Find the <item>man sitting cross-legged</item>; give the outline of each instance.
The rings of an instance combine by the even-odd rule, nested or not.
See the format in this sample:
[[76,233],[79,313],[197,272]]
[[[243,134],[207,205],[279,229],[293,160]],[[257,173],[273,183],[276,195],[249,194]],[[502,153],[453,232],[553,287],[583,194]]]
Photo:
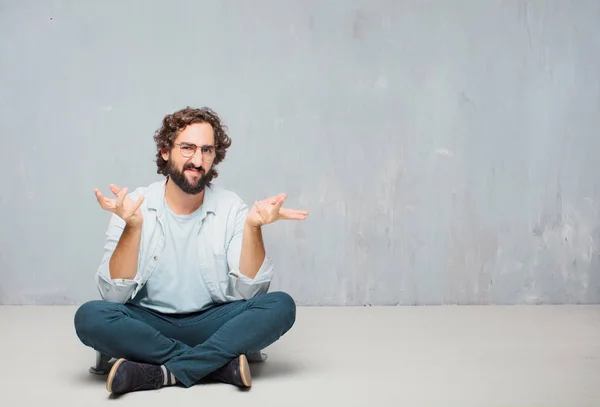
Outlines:
[[246,388],[251,386],[251,376],[246,355],[259,353],[291,329],[295,321],[295,303],[287,293],[268,291],[274,267],[266,254],[260,228],[278,220],[304,220],[308,215],[307,211],[283,208],[284,194],[257,202],[249,208],[235,193],[212,185],[211,180],[218,175],[215,166],[224,159],[231,141],[218,115],[208,108],[198,109],[186,108],[165,117],[155,136],[158,172],[166,178],[128,194],[128,189],[111,184],[112,199],[95,190],[97,199],[102,208],[113,213],[108,227],[104,255],[96,275],[96,280],[102,299],[85,303],[77,310],[74,320],[76,333],[84,345],[117,359],[108,376],[107,390],[118,394],[179,384],[189,388],[203,378],[210,378]]

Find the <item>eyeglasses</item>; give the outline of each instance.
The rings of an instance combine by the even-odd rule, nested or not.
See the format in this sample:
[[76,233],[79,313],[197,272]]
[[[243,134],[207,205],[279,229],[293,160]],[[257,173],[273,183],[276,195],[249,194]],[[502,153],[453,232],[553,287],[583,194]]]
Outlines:
[[202,157],[205,161],[210,161],[214,160],[216,153],[215,146],[207,145],[202,146],[198,146],[194,144],[188,143],[177,143],[173,145],[180,147],[179,148],[181,153],[184,158],[189,158],[193,157],[198,149],[201,151]]

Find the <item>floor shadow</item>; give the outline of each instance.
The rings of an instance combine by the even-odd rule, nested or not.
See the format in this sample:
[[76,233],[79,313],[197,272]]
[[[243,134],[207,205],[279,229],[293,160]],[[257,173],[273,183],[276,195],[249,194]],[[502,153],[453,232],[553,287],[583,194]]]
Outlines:
[[84,383],[105,383],[108,377],[108,373],[114,364],[115,360],[112,360],[109,364],[105,369],[105,374],[95,374],[90,372],[90,368],[95,366],[89,366],[86,370],[82,368],[81,374],[77,374],[77,380]]
[[82,373],[77,375],[77,381],[81,382],[82,383],[106,383],[106,382],[108,375],[98,375],[83,371]]
[[253,378],[264,378],[285,376],[295,374],[297,374],[301,367],[287,362],[281,361],[268,360],[268,361],[260,363],[254,363],[250,365],[251,373]]

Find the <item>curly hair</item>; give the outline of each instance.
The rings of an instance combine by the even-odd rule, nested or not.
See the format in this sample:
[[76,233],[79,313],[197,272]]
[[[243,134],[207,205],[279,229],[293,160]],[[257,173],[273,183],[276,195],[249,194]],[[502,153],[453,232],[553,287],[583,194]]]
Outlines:
[[[227,148],[231,146],[231,140],[227,133],[228,128],[214,111],[207,107],[199,108],[192,108],[188,106],[187,107],[165,116],[162,122],[162,126],[154,133],[154,139],[157,148],[156,161],[158,174],[167,175],[167,161],[164,160],[161,155],[163,151],[172,149],[175,139],[184,128],[193,123],[207,123],[211,125],[214,131],[216,155],[212,165],[214,166],[221,162],[225,157]],[[213,179],[218,176],[217,170],[213,168]]]

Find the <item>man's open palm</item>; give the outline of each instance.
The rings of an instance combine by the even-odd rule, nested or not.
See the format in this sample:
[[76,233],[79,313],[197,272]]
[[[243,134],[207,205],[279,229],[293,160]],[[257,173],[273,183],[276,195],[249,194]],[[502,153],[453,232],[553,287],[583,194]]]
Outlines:
[[128,224],[133,225],[137,225],[141,224],[143,219],[141,211],[139,209],[144,200],[144,196],[142,196],[135,202],[127,196],[128,188],[126,187],[122,189],[111,183],[110,188],[117,199],[111,199],[104,197],[98,189],[95,189],[95,193],[98,201],[102,208],[115,214],[123,219]]
[[283,204],[286,198],[286,194],[279,194],[277,196],[256,202],[249,211],[247,219],[251,225],[257,227],[272,223],[278,220],[304,220],[308,216],[308,212],[304,210],[299,210],[283,208]]

